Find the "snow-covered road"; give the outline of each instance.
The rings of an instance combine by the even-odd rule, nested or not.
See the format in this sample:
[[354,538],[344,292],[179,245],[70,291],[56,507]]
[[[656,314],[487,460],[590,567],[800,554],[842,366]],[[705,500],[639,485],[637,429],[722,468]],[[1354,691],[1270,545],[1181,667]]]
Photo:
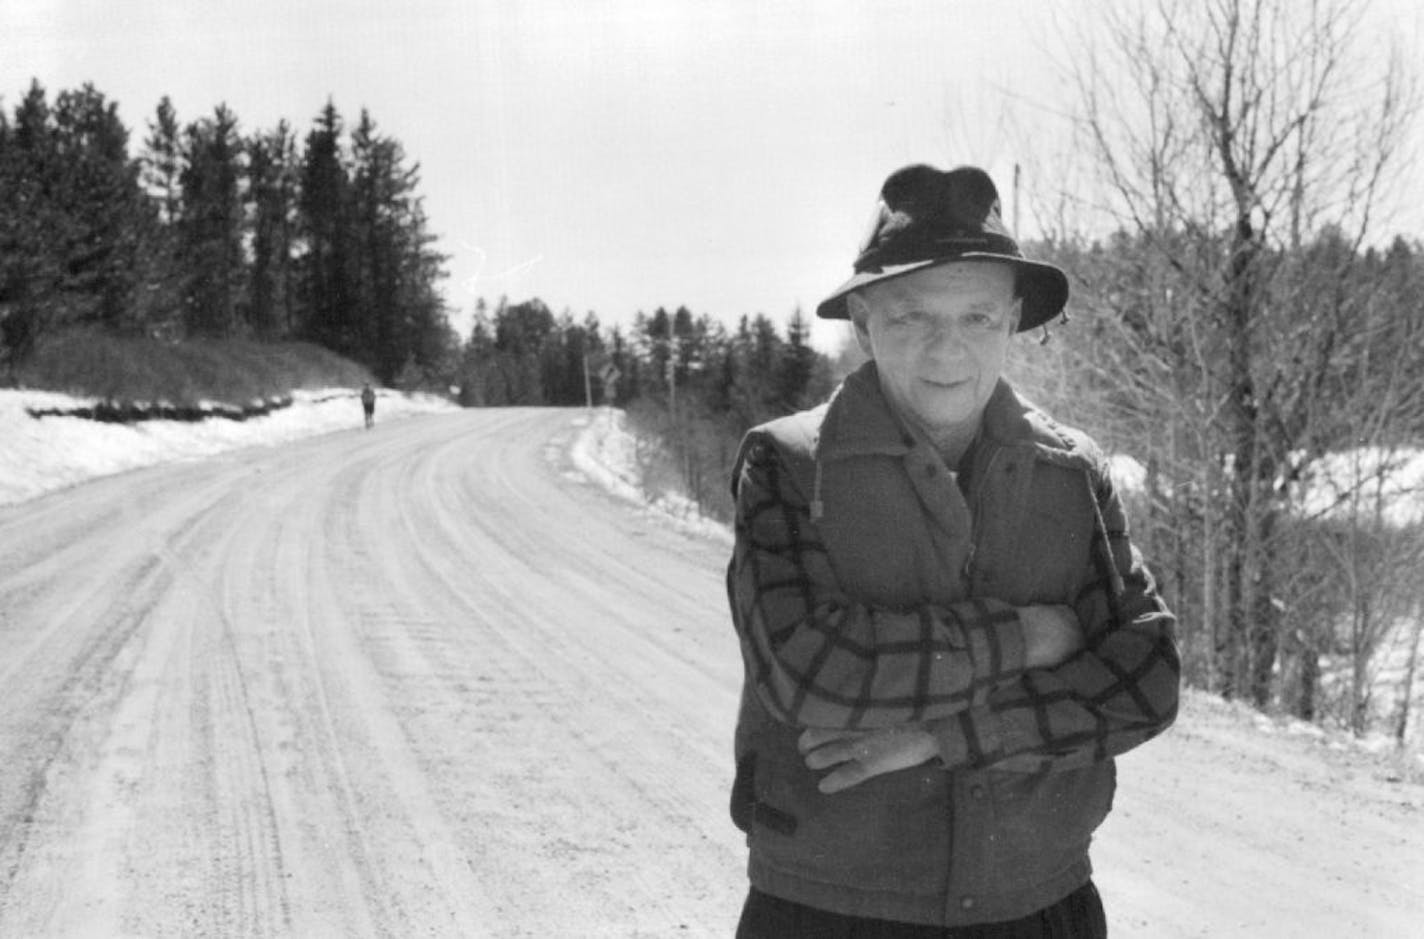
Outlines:
[[[577,477],[568,456],[578,412],[474,409],[125,473],[0,510],[0,936],[306,936],[595,937],[730,936],[744,888],[742,846],[726,815],[739,661],[721,590],[725,544],[677,532]],[[1098,842],[1098,875],[1116,936],[1424,936],[1424,794],[1416,784],[1388,781],[1386,765],[1310,737],[1260,731],[1238,711],[1192,696],[1175,731],[1122,761],[1117,808]]]
[[655,936],[726,933],[740,896],[738,839],[724,817],[737,663],[716,571],[723,549],[648,526],[600,491],[564,477],[570,411],[467,411],[111,477],[0,512],[0,936]]

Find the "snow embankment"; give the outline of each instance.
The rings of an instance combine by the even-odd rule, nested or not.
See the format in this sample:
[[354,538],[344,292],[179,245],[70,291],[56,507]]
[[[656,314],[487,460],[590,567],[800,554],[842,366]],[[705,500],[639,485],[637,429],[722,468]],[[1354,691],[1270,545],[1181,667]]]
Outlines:
[[1346,521],[1374,522],[1398,528],[1424,523],[1424,451],[1408,448],[1361,447],[1356,449],[1328,454],[1311,464],[1302,476],[1301,509],[1311,517],[1329,517]]
[[646,469],[654,443],[639,438],[627,425],[625,412],[604,406],[574,421],[581,428],[571,449],[571,459],[576,470],[591,482],[630,504],[661,517],[683,532],[712,538],[730,545],[734,537],[729,526],[703,516],[694,501],[678,493],[649,493],[644,482],[648,474]]
[[[93,478],[165,462],[206,456],[243,447],[275,444],[363,426],[358,390],[335,388],[294,391],[291,405],[245,420],[214,418],[199,421],[147,420],[129,424],[104,422],[69,416],[32,417],[32,412],[73,411],[96,405],[96,401],[42,391],[0,389],[0,505],[16,503]],[[377,422],[458,408],[437,396],[383,390],[378,394]]]

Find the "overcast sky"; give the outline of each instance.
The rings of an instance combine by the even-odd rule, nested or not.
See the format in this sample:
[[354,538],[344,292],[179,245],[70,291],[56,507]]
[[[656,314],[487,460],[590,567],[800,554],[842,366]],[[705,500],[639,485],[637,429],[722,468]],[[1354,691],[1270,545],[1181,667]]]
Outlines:
[[[169,94],[184,124],[227,102],[248,132],[286,119],[303,135],[329,96],[353,125],[362,107],[419,162],[430,225],[451,258],[446,293],[463,332],[476,297],[541,298],[556,310],[596,311],[605,323],[628,322],[635,311],[682,305],[729,320],[760,311],[782,321],[798,303],[808,310],[846,276],[884,175],[907,162],[984,164],[998,179],[1010,217],[1010,172],[1026,133],[1062,103],[1064,37],[1086,3],[1048,0],[685,0],[241,0],[0,0],[0,95],[8,111],[35,77],[53,94],[89,81],[118,103],[136,154],[158,101]],[[1422,12],[1408,0],[1385,10],[1417,54]]]

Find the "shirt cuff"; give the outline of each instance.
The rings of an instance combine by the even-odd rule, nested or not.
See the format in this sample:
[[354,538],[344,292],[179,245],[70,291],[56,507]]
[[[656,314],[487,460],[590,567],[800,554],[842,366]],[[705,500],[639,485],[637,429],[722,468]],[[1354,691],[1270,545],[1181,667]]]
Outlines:
[[1003,735],[999,717],[987,707],[974,707],[952,717],[926,724],[936,741],[942,768],[952,770],[970,767],[983,767],[1003,750]]

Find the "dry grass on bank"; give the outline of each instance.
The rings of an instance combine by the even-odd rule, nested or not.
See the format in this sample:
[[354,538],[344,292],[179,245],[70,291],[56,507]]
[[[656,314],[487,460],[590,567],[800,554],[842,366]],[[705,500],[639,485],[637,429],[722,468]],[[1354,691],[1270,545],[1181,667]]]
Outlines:
[[365,368],[322,347],[307,343],[265,343],[243,340],[199,340],[176,343],[141,338],[119,337],[84,331],[50,336],[11,376],[14,386],[121,402],[167,402],[185,407],[207,402],[238,406],[282,396],[301,388],[356,387],[373,378]]

